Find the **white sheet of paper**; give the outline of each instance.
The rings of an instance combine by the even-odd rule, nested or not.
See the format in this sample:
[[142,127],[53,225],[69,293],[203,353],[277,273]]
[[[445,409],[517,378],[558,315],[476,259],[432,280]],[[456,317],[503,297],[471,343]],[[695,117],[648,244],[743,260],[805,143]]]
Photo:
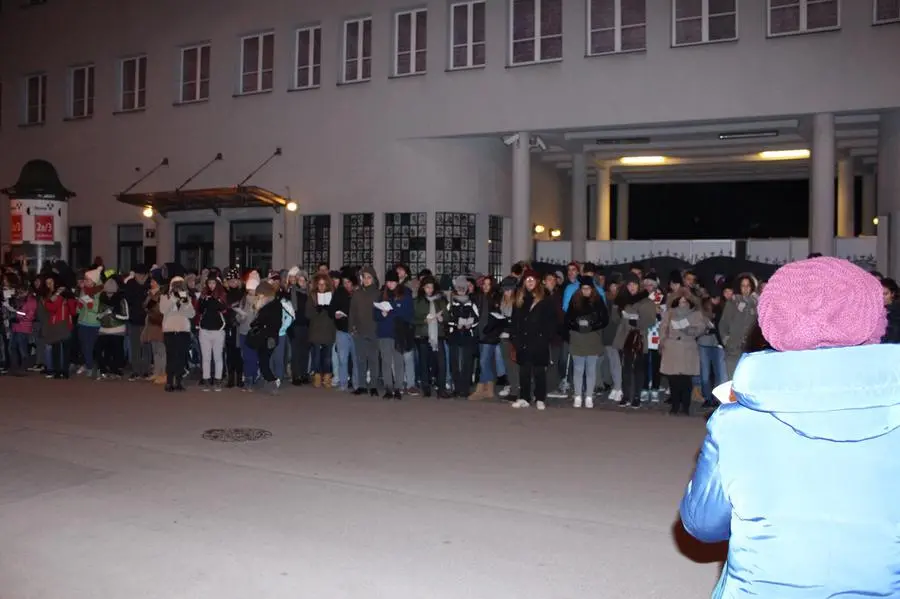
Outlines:
[[723,404],[727,403],[731,403],[731,399],[732,381],[728,381],[714,388],[712,392],[714,397],[718,400]]
[[347,317],[347,314],[342,311],[338,310],[335,314],[336,317],[343,318]]
[[376,309],[383,312],[387,312],[392,311],[393,308],[390,302],[383,301],[381,302],[376,302],[373,304]]
[[490,315],[494,318],[498,320],[504,320],[507,318],[501,313],[495,312],[491,312]]
[[323,306],[330,305],[332,298],[332,292],[327,292],[323,293],[317,293],[317,301],[318,305]]

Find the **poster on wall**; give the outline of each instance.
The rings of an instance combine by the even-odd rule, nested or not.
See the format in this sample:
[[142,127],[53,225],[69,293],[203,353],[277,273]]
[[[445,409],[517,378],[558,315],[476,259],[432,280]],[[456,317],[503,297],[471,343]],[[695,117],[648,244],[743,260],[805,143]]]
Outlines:
[[10,240],[13,245],[31,244],[44,245],[62,244],[67,221],[67,202],[45,199],[15,199],[10,201]]

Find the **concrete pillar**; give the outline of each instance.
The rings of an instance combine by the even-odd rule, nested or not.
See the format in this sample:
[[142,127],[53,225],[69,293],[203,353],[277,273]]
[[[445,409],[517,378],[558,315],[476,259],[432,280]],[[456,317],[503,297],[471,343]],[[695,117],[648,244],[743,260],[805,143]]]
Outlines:
[[[886,216],[886,226],[882,227],[880,221],[878,229],[879,238],[886,234],[888,251],[886,275],[896,278],[900,277],[900,219],[900,110],[883,114],[880,119],[877,188],[878,213],[880,217]],[[879,264],[885,263],[879,255]]]
[[617,185],[617,215],[616,240],[627,240],[629,237],[629,183],[621,180]]
[[862,180],[862,202],[861,229],[862,235],[867,235],[871,236],[876,234],[876,228],[874,223],[874,219],[877,215],[876,184],[875,173],[863,173]]
[[854,178],[853,160],[849,157],[842,157],[838,162],[838,183],[837,206],[837,237],[853,237],[855,233]]
[[597,170],[596,201],[596,229],[597,239],[603,241],[607,241],[611,239],[611,199],[610,194],[611,180],[610,167],[598,163]]
[[586,166],[586,159],[584,154],[578,153],[573,156],[571,200],[572,208],[571,231],[571,259],[580,263],[586,260],[587,225]]
[[827,255],[834,255],[834,213],[835,145],[834,115],[830,113],[821,113],[813,116],[813,135],[811,163],[809,214],[809,252]]
[[512,186],[512,263],[531,258],[533,246],[533,234],[531,222],[531,171],[530,136],[529,132],[519,132],[516,141],[513,145]]

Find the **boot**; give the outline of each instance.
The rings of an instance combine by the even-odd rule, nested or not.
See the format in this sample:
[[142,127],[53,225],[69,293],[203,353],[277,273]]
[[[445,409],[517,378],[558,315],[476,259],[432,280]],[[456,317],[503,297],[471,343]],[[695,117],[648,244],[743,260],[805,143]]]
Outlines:
[[313,387],[316,388],[321,388],[322,386],[322,377],[320,374],[316,373],[313,376]]
[[332,387],[332,374],[325,374],[323,377],[323,387],[327,389],[333,388]]
[[485,384],[481,383],[478,383],[474,392],[468,396],[468,401],[479,401],[484,399],[485,388]]
[[486,400],[495,400],[495,382],[490,382],[485,384],[484,392],[483,397]]

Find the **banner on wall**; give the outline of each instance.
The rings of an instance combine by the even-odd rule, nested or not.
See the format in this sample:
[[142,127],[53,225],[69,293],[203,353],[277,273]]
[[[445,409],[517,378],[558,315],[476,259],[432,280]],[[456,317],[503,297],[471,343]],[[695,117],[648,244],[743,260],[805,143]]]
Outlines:
[[48,199],[13,199],[10,203],[10,241],[12,245],[34,244],[39,245],[51,245],[63,242],[63,233],[67,224],[67,202]]

